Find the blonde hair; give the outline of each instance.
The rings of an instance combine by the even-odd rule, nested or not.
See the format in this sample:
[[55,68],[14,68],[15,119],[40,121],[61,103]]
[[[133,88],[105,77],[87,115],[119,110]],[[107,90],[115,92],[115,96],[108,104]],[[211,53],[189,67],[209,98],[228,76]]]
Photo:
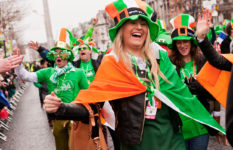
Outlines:
[[[142,50],[142,55],[144,60],[147,59],[150,61],[151,65],[151,72],[153,76],[154,80],[153,82],[155,83],[156,89],[159,89],[159,82],[158,73],[165,81],[169,81],[167,79],[160,70],[159,66],[156,59],[154,51],[152,49],[151,44],[152,42],[150,38],[150,34],[149,31],[143,47]],[[133,65],[131,60],[127,53],[124,49],[123,42],[123,32],[122,28],[120,28],[117,34],[113,43],[113,49],[115,53],[119,59],[120,60],[126,65],[126,67],[134,73],[133,69]]]

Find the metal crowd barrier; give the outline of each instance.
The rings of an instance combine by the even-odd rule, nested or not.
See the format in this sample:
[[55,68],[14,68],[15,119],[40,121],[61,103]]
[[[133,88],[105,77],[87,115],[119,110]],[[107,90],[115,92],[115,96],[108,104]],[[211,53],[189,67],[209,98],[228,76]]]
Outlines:
[[[9,126],[14,114],[14,112],[17,108],[18,102],[19,102],[21,97],[24,92],[26,85],[22,83],[18,83],[17,87],[16,92],[9,100],[11,108],[12,109],[10,109],[6,107],[5,108],[9,114],[8,118],[3,120],[0,120],[0,140],[5,141],[7,141],[7,137],[5,133],[4,135],[4,132],[9,130],[10,128]],[[0,149],[1,150],[1,147]]]

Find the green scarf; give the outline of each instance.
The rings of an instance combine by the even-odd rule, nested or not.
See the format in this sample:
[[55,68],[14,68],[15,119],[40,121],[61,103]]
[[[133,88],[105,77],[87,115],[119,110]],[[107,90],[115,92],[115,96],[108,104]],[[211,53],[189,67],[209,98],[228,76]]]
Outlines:
[[73,68],[75,67],[71,64],[73,63],[68,62],[67,65],[62,68],[57,67],[56,63],[55,66],[55,71],[50,78],[50,79],[53,83],[57,83],[57,78],[60,76]]

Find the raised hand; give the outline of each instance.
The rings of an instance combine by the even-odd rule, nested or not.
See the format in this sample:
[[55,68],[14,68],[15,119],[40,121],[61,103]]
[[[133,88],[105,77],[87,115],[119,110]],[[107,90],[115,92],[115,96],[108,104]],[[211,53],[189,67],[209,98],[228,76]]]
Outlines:
[[49,113],[53,113],[57,112],[57,111],[61,104],[61,99],[57,97],[54,93],[53,91],[51,94],[46,96],[44,101],[44,105],[45,111]]
[[217,141],[219,144],[223,144],[225,146],[229,145],[228,144],[228,143],[227,139],[225,135],[217,134],[216,137]]
[[2,72],[6,72],[12,69],[17,67],[21,64],[23,60],[23,56],[20,56],[14,55],[7,58],[3,59],[0,59],[0,73]]
[[203,11],[203,15],[201,16],[200,12],[198,15],[198,19],[196,29],[196,33],[197,37],[199,40],[203,40],[206,36],[206,35],[209,31],[211,24],[212,14],[208,9]]
[[92,25],[95,26],[98,22],[98,18],[92,18]]
[[28,44],[28,46],[32,49],[36,50],[37,51],[39,47],[39,46],[38,42],[36,42],[30,41]]

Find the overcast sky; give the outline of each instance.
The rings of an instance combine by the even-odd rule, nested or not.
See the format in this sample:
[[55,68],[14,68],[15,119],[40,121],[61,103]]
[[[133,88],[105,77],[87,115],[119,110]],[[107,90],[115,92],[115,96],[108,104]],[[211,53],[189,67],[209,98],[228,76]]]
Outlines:
[[[57,33],[61,27],[65,27],[69,29],[76,26],[80,23],[87,21],[96,16],[98,10],[104,10],[106,5],[115,0],[48,0],[48,3],[50,11],[50,15],[53,33],[53,36],[56,37]],[[40,42],[44,42],[47,41],[46,36],[46,32],[44,27],[43,10],[43,0],[25,0],[26,4],[27,2],[27,14],[23,20],[20,25],[24,27],[23,37],[22,38],[25,43],[29,42],[31,40]]]

